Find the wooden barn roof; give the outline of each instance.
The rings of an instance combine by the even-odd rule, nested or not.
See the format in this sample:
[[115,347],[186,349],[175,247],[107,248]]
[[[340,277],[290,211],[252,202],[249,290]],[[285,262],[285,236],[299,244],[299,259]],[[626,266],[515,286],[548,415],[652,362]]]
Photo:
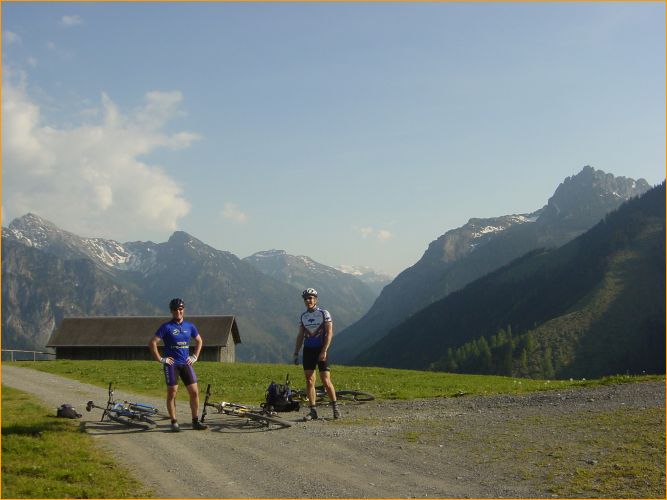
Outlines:
[[[160,316],[158,317],[74,317],[64,318],[60,326],[52,335],[46,347],[145,347],[163,322],[169,321],[169,317]],[[185,320],[194,323],[203,338],[205,346],[211,347],[228,345],[230,332],[235,345],[241,342],[237,325],[234,316],[187,316]]]

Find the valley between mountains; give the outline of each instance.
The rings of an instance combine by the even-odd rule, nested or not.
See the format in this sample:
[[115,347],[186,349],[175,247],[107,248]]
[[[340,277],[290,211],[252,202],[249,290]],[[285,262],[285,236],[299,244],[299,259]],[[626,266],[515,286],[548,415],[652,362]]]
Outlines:
[[[278,430],[257,429],[243,424],[239,419],[211,416],[208,431],[193,431],[184,423],[180,434],[169,433],[167,420],[151,431],[134,431],[98,420],[100,414],[83,412],[82,426],[103,447],[161,498],[286,498],[391,497],[492,498],[615,497],[656,498],[665,496],[665,380],[512,396],[440,398],[408,401],[385,401],[343,406],[343,418],[337,422],[328,418],[328,408],[320,408],[324,419],[307,423],[297,422],[300,413],[284,414],[296,423],[291,428]],[[67,400],[82,410],[87,400],[105,399],[104,389],[25,368],[3,365],[2,384],[34,394],[54,409]],[[645,435],[662,428],[662,440],[648,442]],[[184,404],[179,409],[182,423],[187,412]],[[133,395],[117,392],[118,398],[129,398]],[[162,401],[139,397],[161,406]]]

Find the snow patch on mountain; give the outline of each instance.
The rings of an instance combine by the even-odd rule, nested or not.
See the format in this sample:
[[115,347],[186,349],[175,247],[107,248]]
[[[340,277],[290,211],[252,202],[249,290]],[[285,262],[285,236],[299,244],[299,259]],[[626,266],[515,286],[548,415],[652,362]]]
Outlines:
[[[538,217],[532,214],[530,215],[513,215],[504,217],[500,220],[500,224],[494,225],[487,224],[476,230],[472,230],[471,236],[473,239],[482,237],[487,235],[501,232],[514,225],[519,224],[529,223],[537,221]],[[471,245],[474,248],[477,244],[475,243]]]

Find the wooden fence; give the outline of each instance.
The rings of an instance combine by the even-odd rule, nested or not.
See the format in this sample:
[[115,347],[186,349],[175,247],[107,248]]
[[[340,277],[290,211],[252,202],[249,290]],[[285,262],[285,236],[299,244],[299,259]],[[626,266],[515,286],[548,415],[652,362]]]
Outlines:
[[[30,360],[30,354],[32,354],[32,361],[38,361],[37,355],[55,356],[55,353],[48,352],[27,350],[11,349],[2,349],[3,359],[5,358],[5,353],[9,353],[9,361],[15,361],[15,353],[23,353],[28,355],[17,355],[16,358],[22,357],[21,361],[22,360]],[[45,358],[40,356],[39,360],[49,360],[49,358]]]

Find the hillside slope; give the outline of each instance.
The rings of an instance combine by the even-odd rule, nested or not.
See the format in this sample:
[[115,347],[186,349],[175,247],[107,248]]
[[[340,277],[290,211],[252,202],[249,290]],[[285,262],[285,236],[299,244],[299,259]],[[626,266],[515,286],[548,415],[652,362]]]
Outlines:
[[[296,288],[299,292],[306,288],[312,287],[318,290],[321,306],[332,311],[337,329],[345,328],[365,314],[377,296],[370,287],[354,276],[317,262],[306,256],[296,256],[288,254],[281,250],[270,250],[256,253],[242,260],[252,265],[265,274]],[[300,295],[294,294],[294,301],[295,305],[300,299]]]
[[164,311],[148,303],[126,288],[115,283],[108,274],[97,268],[90,260],[83,258],[65,260],[3,237],[2,261],[2,344],[4,348],[43,350],[53,330],[65,316],[102,315],[158,315]]
[[583,235],[555,250],[538,249],[434,303],[391,330],[388,335],[355,358],[353,364],[422,369],[433,368],[445,370],[532,376],[599,376],[612,373],[664,373],[665,329],[665,187],[664,183],[639,198],[631,200]]
[[427,306],[534,249],[541,248],[554,248],[562,245],[589,229],[624,201],[647,191],[650,187],[646,181],[618,177],[586,166],[576,175],[566,178],[559,186],[543,208],[529,213],[482,219],[471,219],[462,227],[449,231],[430,244],[420,261],[400,274],[386,287],[365,316],[339,334],[332,348],[332,355],[341,362],[349,362],[359,353],[379,340],[398,324]]

